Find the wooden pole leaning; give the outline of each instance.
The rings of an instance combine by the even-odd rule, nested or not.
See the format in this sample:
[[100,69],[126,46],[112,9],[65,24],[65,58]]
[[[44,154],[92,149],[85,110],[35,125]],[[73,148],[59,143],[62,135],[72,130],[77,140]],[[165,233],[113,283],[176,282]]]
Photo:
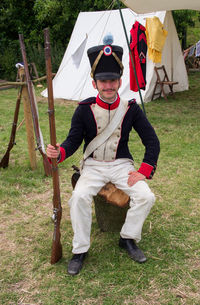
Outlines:
[[[31,108],[29,99],[28,90],[26,85],[23,85],[22,92],[22,97],[24,110],[24,114],[26,130],[27,138],[28,150],[30,162],[31,169],[34,170],[37,168],[37,164],[36,155],[35,145],[34,130],[32,116]],[[19,71],[19,75],[21,82],[23,79],[27,79],[25,77],[25,73],[24,68],[20,68]]]
[[45,174],[46,176],[50,176],[52,174],[51,167],[50,163],[49,162],[43,146],[42,143],[41,135],[40,131],[38,115],[37,109],[35,103],[33,88],[33,85],[30,76],[27,59],[24,41],[23,35],[19,33],[19,39],[22,56],[24,65],[24,67],[26,78],[28,92],[32,115],[34,129],[37,146],[37,148],[41,155],[43,159],[43,163]]

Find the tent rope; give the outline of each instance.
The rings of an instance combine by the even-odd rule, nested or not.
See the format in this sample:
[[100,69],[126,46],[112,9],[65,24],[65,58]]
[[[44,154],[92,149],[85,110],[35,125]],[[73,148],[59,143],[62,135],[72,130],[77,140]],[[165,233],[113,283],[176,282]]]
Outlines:
[[[95,28],[96,26],[104,16],[106,14],[107,10],[112,10],[112,8],[114,4],[115,0],[113,0],[106,11],[105,10],[104,14],[102,14],[95,24],[91,29],[86,35],[89,36]],[[71,59],[70,57],[69,57],[65,64],[62,68],[63,69],[58,70],[57,74],[56,72],[56,77],[58,77],[58,76],[67,65],[68,63]],[[102,39],[102,36],[104,32],[104,30],[103,28],[102,34],[99,40],[99,43]],[[110,12],[110,13],[107,19],[106,24],[107,24],[110,17],[111,11]],[[105,24],[104,29],[106,26]]]
[[[99,39],[99,45],[101,40],[102,42],[102,39],[105,29],[110,18],[110,16],[112,12],[112,10],[115,0],[113,0],[111,4],[110,4],[108,8],[104,13],[97,21],[95,25],[95,27],[94,25],[89,33],[88,31],[88,37],[89,35],[100,21],[104,16],[109,9],[110,11],[110,12],[108,16],[105,24],[102,30],[102,33]],[[89,77],[91,76],[90,71],[92,70],[88,69],[88,72],[86,77],[85,78],[84,86],[82,86],[79,96],[80,97],[84,89],[86,83]],[[76,92],[73,94],[76,95],[79,91],[79,87]]]
[[[140,89],[138,80],[132,55],[126,30],[123,16],[122,14],[120,5],[119,0],[117,0],[119,10],[122,23],[126,39],[129,51],[132,64],[134,72],[136,79],[136,81],[138,88],[140,98],[144,114],[146,115],[146,113],[143,100]],[[96,23],[87,34],[89,36],[96,26],[104,16],[106,13],[106,11],[110,10],[110,13],[108,17],[105,25],[103,29],[102,34],[100,37],[99,42],[102,40],[102,36],[104,32],[104,30],[107,24],[111,14],[112,13],[112,9],[116,0],[112,0],[112,1],[108,8],[103,15],[100,16]],[[58,76],[67,65],[70,60],[70,56],[69,58],[63,67],[57,72],[56,77]],[[84,83],[85,84],[88,78],[89,76],[90,78],[90,71],[91,71],[88,67],[88,71],[87,76]],[[81,88],[77,88],[77,90],[74,94],[78,93],[80,89]],[[82,88],[79,96],[80,96],[83,90],[84,85]]]
[[[106,26],[110,17],[110,15],[112,11],[112,9],[114,5],[115,0],[113,0],[107,9],[108,10],[105,10],[104,14],[101,15],[99,19],[98,19],[96,23],[92,28],[88,34],[89,35],[100,21],[104,16],[109,9],[110,11],[110,13],[107,19],[107,21],[104,27],[104,30]],[[101,36],[99,42],[102,38],[102,34]],[[103,30],[102,33],[104,32]]]
[[[104,13],[98,20],[95,25],[96,26],[93,26],[91,31],[88,33],[88,37],[89,35],[100,21],[104,16],[109,9],[110,11],[105,24],[103,28],[101,33],[102,33],[99,39],[99,43],[100,45],[100,41],[101,41],[104,34],[104,32],[110,18],[110,16],[112,12],[112,8],[114,4],[114,1],[116,0],[113,0],[110,6],[109,7]],[[88,72],[86,77],[85,78],[84,87],[83,85],[80,91],[79,96],[80,97],[84,89],[86,83],[89,77],[91,77],[90,72],[91,70],[88,65]],[[79,91],[79,88],[76,89],[78,90],[74,93],[75,97],[76,95]]]
[[146,113],[143,100],[141,92],[139,85],[138,79],[135,67],[133,60],[133,57],[131,51],[129,42],[128,37],[125,26],[125,24],[121,9],[120,5],[119,0],[115,0],[117,1],[119,10],[122,23],[126,39],[127,45],[128,47],[131,60],[131,61],[133,68],[135,76],[138,89],[141,102],[143,110],[143,111],[146,117]]

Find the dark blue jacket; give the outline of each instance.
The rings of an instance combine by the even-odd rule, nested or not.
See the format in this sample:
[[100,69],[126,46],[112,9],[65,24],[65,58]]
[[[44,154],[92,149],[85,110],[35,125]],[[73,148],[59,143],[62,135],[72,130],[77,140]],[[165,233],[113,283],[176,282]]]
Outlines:
[[[122,123],[121,130],[121,136],[118,145],[116,155],[116,159],[121,158],[125,158],[134,159],[128,148],[129,135],[133,127],[141,139],[142,142],[145,147],[145,151],[143,161],[139,170],[138,171],[145,175],[149,180],[153,175],[156,168],[158,157],[160,151],[160,147],[158,138],[153,128],[146,117],[141,109],[134,99],[129,102],[128,112],[127,111]],[[91,107],[92,103],[97,103],[99,99],[92,97],[79,103],[79,104],[72,118],[71,128],[67,137],[61,145],[61,155],[60,162],[72,155],[79,147],[84,139],[84,152],[86,147],[90,142],[97,134],[97,127],[96,123]],[[114,107],[114,105],[108,106],[110,105],[101,101],[100,104],[101,107],[105,107],[107,111],[111,111],[108,107]],[[93,154],[90,156],[93,157]]]

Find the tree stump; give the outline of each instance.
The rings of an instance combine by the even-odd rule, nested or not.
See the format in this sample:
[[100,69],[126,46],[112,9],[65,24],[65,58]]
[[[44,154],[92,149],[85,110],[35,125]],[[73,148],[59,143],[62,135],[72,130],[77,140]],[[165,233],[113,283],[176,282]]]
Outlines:
[[129,208],[129,196],[122,191],[116,188],[114,184],[108,182],[101,190],[98,195],[94,197],[95,211],[97,222],[99,227],[101,231],[106,232],[119,232],[123,224],[124,224],[128,208]]
[[108,203],[103,196],[99,195],[97,195],[94,199],[95,209],[95,213],[98,225],[101,231],[106,232],[118,232],[122,229],[121,228],[125,221],[126,215],[128,208],[128,206],[124,207],[121,207],[113,205]]
[[[94,198],[95,210],[96,217],[98,225],[101,231],[106,232],[120,232],[121,228],[125,221],[127,211],[129,207],[129,201],[130,197],[121,190],[117,189],[115,185],[111,183],[107,183]],[[76,166],[72,166],[76,172],[72,176],[71,181],[73,189],[75,187],[76,183],[80,176],[79,170]]]

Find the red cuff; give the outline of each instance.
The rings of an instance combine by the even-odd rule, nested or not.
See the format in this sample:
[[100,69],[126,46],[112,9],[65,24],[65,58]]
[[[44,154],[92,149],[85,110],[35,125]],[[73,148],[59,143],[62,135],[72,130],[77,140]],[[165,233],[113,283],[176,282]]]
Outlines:
[[60,163],[64,161],[66,157],[65,149],[62,147],[60,147],[60,156],[58,160],[58,163]]
[[[58,163],[60,163],[64,161],[66,156],[65,149],[61,147],[60,148],[60,154],[57,160]],[[52,163],[52,162],[51,158],[48,157],[48,160],[51,165]]]
[[144,177],[145,175],[147,179],[151,179],[155,171],[155,168],[152,166],[146,163],[142,163],[138,171],[140,173],[144,175]]

